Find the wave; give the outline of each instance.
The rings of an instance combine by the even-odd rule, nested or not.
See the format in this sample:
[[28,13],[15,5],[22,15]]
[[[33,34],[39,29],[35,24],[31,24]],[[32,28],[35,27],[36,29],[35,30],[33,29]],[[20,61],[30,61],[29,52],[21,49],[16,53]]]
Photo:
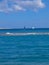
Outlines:
[[7,32],[4,34],[3,35],[15,36],[27,35],[49,35],[49,32],[32,32],[28,33],[30,32],[24,33],[13,33]]
[[4,33],[0,33],[0,35],[4,35],[11,36],[20,36],[31,35],[49,35],[49,32],[32,32],[28,33],[30,32],[24,33],[13,33],[8,32]]

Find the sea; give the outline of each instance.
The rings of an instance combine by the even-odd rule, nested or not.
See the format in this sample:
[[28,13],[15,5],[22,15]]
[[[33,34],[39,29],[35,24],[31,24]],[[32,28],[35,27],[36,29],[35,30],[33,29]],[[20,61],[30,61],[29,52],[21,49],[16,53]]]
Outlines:
[[0,29],[0,65],[49,65],[49,28],[37,28],[35,29]]

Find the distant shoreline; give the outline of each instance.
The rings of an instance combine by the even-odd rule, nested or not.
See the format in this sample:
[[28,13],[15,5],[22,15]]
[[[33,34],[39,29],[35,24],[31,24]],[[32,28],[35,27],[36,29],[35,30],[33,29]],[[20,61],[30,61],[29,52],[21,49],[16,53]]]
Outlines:
[[[13,29],[25,29],[23,30],[32,29],[33,31],[33,28],[5,28],[0,28],[0,30],[3,30],[10,29],[8,30]],[[34,28],[35,29],[49,29],[49,28]]]

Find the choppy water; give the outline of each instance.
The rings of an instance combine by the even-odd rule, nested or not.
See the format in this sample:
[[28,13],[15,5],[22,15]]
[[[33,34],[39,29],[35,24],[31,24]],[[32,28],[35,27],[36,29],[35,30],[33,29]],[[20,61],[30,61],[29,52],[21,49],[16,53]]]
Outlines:
[[38,29],[34,30],[30,29],[27,30],[19,29],[20,30],[16,29],[11,30],[7,29],[8,30],[0,30],[0,65],[49,65],[49,29]]

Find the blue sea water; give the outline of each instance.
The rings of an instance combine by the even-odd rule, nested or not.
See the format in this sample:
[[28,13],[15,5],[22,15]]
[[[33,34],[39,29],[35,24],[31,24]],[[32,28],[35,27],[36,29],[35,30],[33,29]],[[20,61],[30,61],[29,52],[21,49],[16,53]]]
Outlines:
[[[0,32],[0,65],[49,65],[49,29],[1,29]],[[39,34],[36,34],[37,33]]]

